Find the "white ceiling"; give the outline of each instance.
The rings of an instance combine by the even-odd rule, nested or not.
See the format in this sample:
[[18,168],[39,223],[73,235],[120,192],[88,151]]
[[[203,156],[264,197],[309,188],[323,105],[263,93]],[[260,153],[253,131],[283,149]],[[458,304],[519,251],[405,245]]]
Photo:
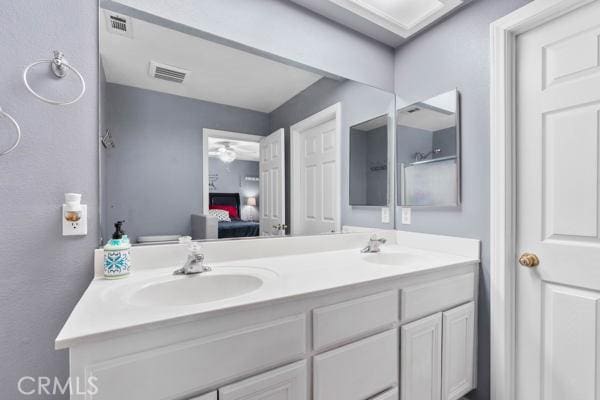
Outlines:
[[387,125],[388,121],[388,117],[387,115],[383,115],[364,122],[358,125],[353,126],[352,129],[360,131],[364,131],[367,132]]
[[212,137],[208,137],[209,157],[217,157],[216,152],[227,143],[228,143],[232,150],[236,151],[236,160],[259,161],[259,151],[260,143],[256,142],[237,140],[218,138]]
[[415,34],[429,27],[453,11],[473,0],[291,0],[298,4],[339,23],[393,47],[397,47],[405,42]]
[[[131,37],[116,34],[109,31],[105,16],[106,10],[100,10],[100,52],[107,81],[114,83],[233,106],[268,113],[272,111],[320,79],[321,75],[277,62],[236,49],[156,25],[137,19],[129,18]],[[149,76],[149,66],[152,61],[191,71],[182,84],[162,80]]]
[[[433,108],[429,108],[425,103],[418,103],[404,110],[398,112],[396,119],[397,126],[405,126],[424,130],[432,132],[452,127],[456,125],[456,114]],[[412,111],[416,110],[411,113],[407,111]]]

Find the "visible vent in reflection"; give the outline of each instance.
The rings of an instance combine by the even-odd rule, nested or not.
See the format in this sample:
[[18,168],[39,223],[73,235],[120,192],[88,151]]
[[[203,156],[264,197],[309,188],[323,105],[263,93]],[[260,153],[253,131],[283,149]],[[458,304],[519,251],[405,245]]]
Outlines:
[[132,22],[130,17],[105,10],[106,26],[108,31],[115,34],[132,38]]
[[150,68],[149,72],[151,76],[155,78],[177,83],[183,83],[187,76],[189,75],[190,71],[179,68],[172,66],[151,61],[150,64]]
[[119,30],[125,32],[127,32],[127,22],[125,19],[115,16],[110,16],[110,21],[112,29]]
[[413,108],[407,111],[407,112],[411,114],[416,112],[420,111],[420,108],[416,107],[414,108]]

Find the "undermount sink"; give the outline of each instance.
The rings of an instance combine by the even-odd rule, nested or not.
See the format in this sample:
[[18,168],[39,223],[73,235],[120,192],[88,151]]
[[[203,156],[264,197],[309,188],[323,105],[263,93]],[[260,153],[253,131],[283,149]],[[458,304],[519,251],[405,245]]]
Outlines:
[[378,253],[369,253],[364,255],[364,260],[371,263],[375,264],[388,265],[399,266],[404,265],[415,262],[420,259],[415,255],[406,253],[392,252],[394,253],[383,252]]
[[260,277],[244,274],[221,274],[213,275],[209,272],[202,275],[174,276],[162,281],[149,283],[134,291],[128,297],[127,301],[131,304],[143,306],[181,306],[212,302],[240,296],[255,291],[263,285],[263,281]]

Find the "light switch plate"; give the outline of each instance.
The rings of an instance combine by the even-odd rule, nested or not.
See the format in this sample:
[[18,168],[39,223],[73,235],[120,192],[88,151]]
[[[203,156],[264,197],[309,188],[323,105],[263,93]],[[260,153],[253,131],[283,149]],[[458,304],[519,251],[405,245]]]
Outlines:
[[62,210],[62,222],[63,236],[80,236],[87,235],[87,205],[81,205],[80,219],[77,221],[73,221],[65,219],[66,209],[66,205],[63,205]]
[[381,208],[381,222],[384,223],[389,223],[390,221],[390,211],[388,207],[385,207]]
[[401,218],[402,224],[411,224],[411,208],[403,207],[402,210]]

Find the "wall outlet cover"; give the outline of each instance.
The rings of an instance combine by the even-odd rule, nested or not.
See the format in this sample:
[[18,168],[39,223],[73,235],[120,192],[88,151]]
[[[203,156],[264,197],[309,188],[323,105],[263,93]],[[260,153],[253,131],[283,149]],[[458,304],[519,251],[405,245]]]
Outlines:
[[82,236],[87,235],[87,205],[81,205],[81,211],[70,211],[67,209],[67,205],[63,204],[62,211],[62,224],[63,236]]
[[381,222],[384,223],[389,223],[390,221],[390,209],[387,207],[383,207],[381,210]]
[[411,208],[407,208],[405,207],[403,208],[402,209],[401,218],[402,224],[411,224]]

